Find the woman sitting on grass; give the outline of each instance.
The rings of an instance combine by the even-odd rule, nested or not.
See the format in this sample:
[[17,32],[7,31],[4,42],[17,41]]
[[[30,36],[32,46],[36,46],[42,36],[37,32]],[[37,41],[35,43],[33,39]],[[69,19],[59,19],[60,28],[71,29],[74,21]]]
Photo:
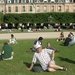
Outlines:
[[62,41],[66,38],[64,38],[64,33],[62,32],[61,31],[60,36],[58,39],[57,37],[57,41]]
[[11,34],[11,37],[8,43],[9,44],[17,44],[16,38],[15,38],[13,34]]

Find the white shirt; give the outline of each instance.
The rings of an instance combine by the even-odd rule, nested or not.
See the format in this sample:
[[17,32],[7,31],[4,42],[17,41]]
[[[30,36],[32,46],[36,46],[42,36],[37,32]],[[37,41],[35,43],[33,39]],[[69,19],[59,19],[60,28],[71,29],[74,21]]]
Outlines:
[[14,38],[12,38],[8,41],[13,44],[17,43],[16,39]]
[[35,64],[37,60],[38,60],[43,70],[47,70],[50,60],[51,60],[50,55],[51,53],[52,55],[52,50],[48,49],[42,49],[42,52],[39,53],[35,52],[35,54],[34,54],[32,62]]
[[37,41],[34,42],[35,48],[37,48],[37,47],[42,45],[42,42],[41,42],[37,40]]

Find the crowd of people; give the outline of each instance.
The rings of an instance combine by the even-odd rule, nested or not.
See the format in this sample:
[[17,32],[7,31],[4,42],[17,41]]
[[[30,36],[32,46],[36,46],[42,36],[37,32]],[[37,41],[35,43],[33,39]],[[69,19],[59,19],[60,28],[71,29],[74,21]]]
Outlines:
[[[35,65],[36,61],[39,61],[40,64],[44,72],[45,71],[53,72],[59,69],[62,70],[67,71],[67,68],[65,67],[61,67],[63,66],[56,65],[54,58],[55,54],[55,52],[59,52],[60,51],[52,47],[51,46],[50,42],[47,42],[47,44],[46,48],[42,49],[42,42],[43,38],[41,37],[42,38],[40,42],[39,40],[38,38],[37,42],[39,41],[39,43],[35,43],[34,44],[35,51],[33,52],[35,52],[33,56],[32,62],[29,68],[26,69],[28,70],[32,70],[34,66],[34,63]],[[59,39],[57,39],[57,41],[61,41],[61,39],[64,43],[63,42],[64,46],[73,46],[75,43],[75,37],[73,33],[71,32],[67,35],[69,36],[65,38],[64,36],[64,32],[61,32],[60,35]],[[50,55],[50,56],[49,57],[49,55]]]
[[[34,52],[33,58],[31,64],[29,68],[26,69],[28,70],[32,70],[34,66],[34,65],[38,60],[40,64],[43,71],[46,72],[44,71],[53,72],[57,70],[60,70],[67,71],[67,68],[62,66],[57,65],[54,59],[56,51],[57,52],[59,52],[59,50],[52,47],[50,42],[47,42],[46,47],[44,48],[42,48],[42,43],[43,37],[39,37],[36,41],[35,39],[33,46],[30,51],[33,52]],[[14,55],[14,53],[13,48],[9,45],[13,44],[17,44],[18,43],[16,39],[12,33],[11,36],[11,37],[8,42],[5,42],[2,48],[1,54],[0,57],[2,60],[12,60]],[[58,41],[63,40],[64,42],[64,44],[63,42],[64,46],[71,46],[75,44],[75,37],[73,33],[71,32],[67,35],[69,36],[65,38],[64,36],[64,32],[61,32],[60,35],[59,39],[57,39]]]

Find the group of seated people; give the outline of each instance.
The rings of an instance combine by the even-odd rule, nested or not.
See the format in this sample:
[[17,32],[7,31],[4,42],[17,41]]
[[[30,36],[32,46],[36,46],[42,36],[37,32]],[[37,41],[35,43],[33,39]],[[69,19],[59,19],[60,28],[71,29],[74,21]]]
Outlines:
[[2,50],[0,54],[0,60],[9,60],[13,59],[13,54],[14,56],[13,48],[9,45],[12,44],[17,44],[16,38],[15,38],[13,34],[11,34],[11,39],[10,37],[9,42],[5,42],[2,48]]
[[[32,62],[29,68],[26,69],[28,70],[32,70],[34,66],[35,62],[36,64],[37,58],[39,62],[41,66],[41,67],[43,70],[44,71],[55,72],[53,71],[60,70],[67,71],[67,68],[65,67],[56,65],[55,61],[54,60],[54,55],[55,57],[54,53],[56,52],[56,49],[52,48],[49,42],[47,43],[47,47],[43,49],[42,48],[42,42],[43,38],[41,37],[39,37],[38,40],[37,39],[34,43],[34,50],[35,52],[33,57]],[[16,44],[17,43],[16,39],[15,39],[13,34],[11,34],[11,38],[13,38],[8,42],[10,43],[5,42],[3,48],[2,46],[1,58],[4,60],[9,60],[13,59],[13,57],[14,53],[12,47],[8,44]],[[51,54],[51,58],[50,56]],[[44,62],[45,62],[45,63],[44,64]]]
[[[7,59],[12,59],[13,58],[13,55],[14,53],[13,53],[13,49],[9,46],[10,44],[17,44],[17,42],[16,39],[13,34],[11,34],[11,38],[9,39],[9,42],[5,42],[3,47],[2,47],[2,52],[1,53],[2,55],[4,55],[4,58],[3,59],[7,60]],[[69,33],[67,38],[64,38],[64,33],[62,32],[60,33],[60,37],[59,40],[64,40],[63,44],[64,46],[73,46],[75,44],[75,37],[74,34],[71,32]],[[34,47],[31,49],[31,51],[36,52],[37,45],[39,45],[39,44],[42,45],[42,40],[44,39],[41,37],[38,38],[38,40],[35,41],[34,43]],[[51,50],[54,50],[55,52],[59,52],[59,50],[57,50],[52,47],[51,46],[49,42],[47,43],[47,46],[46,49],[51,49]],[[11,52],[9,53],[9,52]],[[8,53],[6,54],[6,53]],[[8,50],[7,49],[8,49]],[[6,51],[7,50],[7,51]],[[12,56],[12,57],[11,57]]]
[[[33,48],[29,48],[31,49],[30,52],[36,52],[36,48],[39,44],[42,45],[42,42],[43,38],[41,37],[39,37],[37,41],[36,39],[34,42],[34,44]],[[55,52],[59,52],[60,51],[52,47],[51,46],[50,42],[47,42],[46,47],[44,48],[54,50]]]
[[[27,68],[27,70],[31,70],[35,68],[34,64],[35,64],[37,60],[38,60],[38,61],[40,64],[43,71],[46,71],[53,72],[57,70],[62,70],[67,71],[67,68],[65,67],[60,66],[56,65],[55,60],[54,62],[54,57],[55,53],[57,50],[52,47],[51,46],[50,42],[48,42],[46,47],[44,48],[42,48],[42,42],[43,38],[41,37],[39,37],[38,40],[35,40],[32,50],[34,53],[33,57],[32,62],[29,68]],[[51,54],[51,58],[50,56]],[[36,67],[37,67],[37,66],[36,65]]]
[[73,46],[75,43],[75,37],[71,31],[68,35],[68,36],[65,40],[63,44],[65,45],[63,46]]
[[56,41],[64,41],[63,45],[66,46],[73,46],[75,43],[75,37],[73,33],[71,31],[65,39],[64,34],[62,31],[60,34],[60,37],[56,39],[58,40]]

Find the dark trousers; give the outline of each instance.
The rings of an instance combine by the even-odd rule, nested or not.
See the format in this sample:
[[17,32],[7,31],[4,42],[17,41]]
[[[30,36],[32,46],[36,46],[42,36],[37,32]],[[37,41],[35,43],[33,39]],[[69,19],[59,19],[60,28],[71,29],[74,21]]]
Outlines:
[[3,54],[0,55],[0,60],[3,60]]

